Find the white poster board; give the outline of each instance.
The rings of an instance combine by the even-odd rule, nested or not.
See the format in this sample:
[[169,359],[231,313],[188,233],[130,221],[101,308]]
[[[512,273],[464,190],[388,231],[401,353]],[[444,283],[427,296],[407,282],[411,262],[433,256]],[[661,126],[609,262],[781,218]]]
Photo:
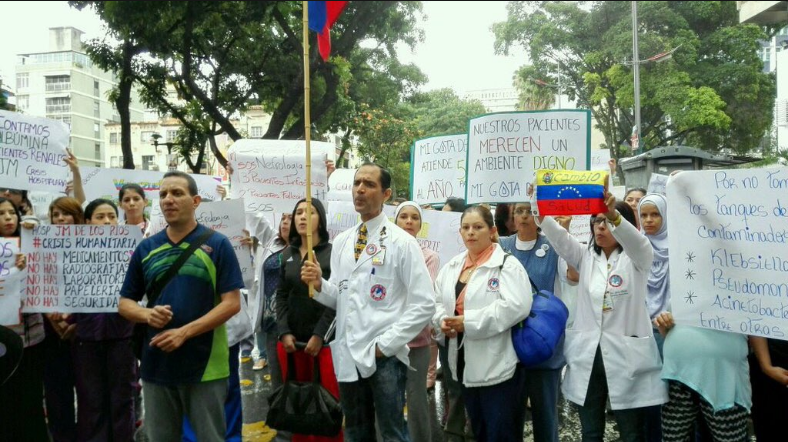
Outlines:
[[[465,250],[465,246],[459,233],[461,213],[430,210],[425,210],[421,229],[416,238],[420,245],[428,248],[438,253],[441,261],[441,266],[445,264],[453,257]],[[331,242],[339,233],[351,228],[359,222],[360,218],[351,202],[330,202],[328,209],[328,229]],[[396,210],[395,206],[385,205],[383,210],[392,222]]]
[[[159,191],[165,172],[139,170],[80,167],[80,171],[87,202],[100,198],[108,199],[118,203],[118,194],[123,185],[127,183],[135,183],[140,185],[145,192],[146,198],[149,203],[154,200],[159,198]],[[221,196],[216,191],[217,186],[221,184],[220,178],[197,174],[189,174],[195,179],[198,189],[198,193],[203,199],[220,200]]]
[[666,194],[666,186],[669,176],[655,173],[652,173],[648,186],[647,193],[658,193],[664,195]]
[[588,170],[590,150],[590,112],[583,110],[558,110],[550,111],[489,114],[469,120],[469,136],[466,167],[466,201],[470,204],[486,202],[519,202],[530,200],[526,194],[526,184],[533,181],[535,171],[539,169]]
[[788,192],[788,169],[746,169],[711,171],[685,171],[674,176],[667,185],[669,254],[673,315],[677,323],[737,333],[788,340]]
[[22,249],[27,255],[26,280],[23,309],[23,313],[45,312],[76,313],[117,312],[120,292],[132,254],[142,238],[142,233],[136,225],[107,226],[103,225],[41,225],[30,230],[22,229]]
[[448,197],[465,198],[465,165],[467,153],[467,134],[452,135],[433,137],[417,140],[411,148],[411,183],[410,188],[412,200],[420,204],[429,204],[444,203]]
[[591,241],[591,236],[590,221],[591,215],[576,215],[572,217],[569,228],[569,233],[580,242],[587,244]]
[[[227,159],[233,170],[230,180],[233,198],[245,200],[245,211],[252,212],[258,211],[282,213],[291,213],[296,202],[306,196],[306,171],[305,142],[301,140],[275,140],[243,139],[235,142],[228,151]],[[312,196],[325,202],[328,187],[325,159],[333,160],[335,155],[335,145],[323,142],[311,142],[312,163],[311,176]]]
[[352,188],[355,175],[357,169],[336,169],[328,178],[329,190],[327,194],[327,201],[352,201]]
[[[246,288],[250,288],[254,280],[254,269],[252,265],[250,247],[240,244],[245,235],[243,231],[246,227],[246,217],[242,200],[226,200],[202,203],[196,208],[195,217],[197,222],[228,237],[233,247],[241,269]],[[162,213],[159,200],[154,200],[151,209],[149,233],[153,235],[165,229],[167,224]]]
[[20,324],[20,316],[21,298],[20,294],[22,273],[16,266],[16,257],[20,253],[19,238],[0,238],[0,325],[6,326]]
[[71,174],[64,160],[68,155],[66,149],[69,143],[70,130],[67,125],[59,121],[0,110],[0,187],[5,187],[23,190],[39,190],[53,192],[63,192]]
[[[609,162],[611,158],[609,149],[594,149],[590,151],[590,161],[589,170],[603,170],[611,173],[610,168]],[[615,173],[615,169],[611,172]]]

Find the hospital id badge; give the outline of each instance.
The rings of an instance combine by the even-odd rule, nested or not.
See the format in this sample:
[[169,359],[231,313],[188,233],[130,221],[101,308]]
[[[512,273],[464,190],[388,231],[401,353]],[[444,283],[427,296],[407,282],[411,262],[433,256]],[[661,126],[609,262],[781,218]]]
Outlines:
[[372,257],[372,264],[376,266],[380,266],[384,264],[385,260],[386,251],[386,247],[381,245],[380,250],[377,254]]
[[605,292],[605,294],[603,298],[603,312],[608,312],[613,310],[613,303],[612,296],[607,292]]

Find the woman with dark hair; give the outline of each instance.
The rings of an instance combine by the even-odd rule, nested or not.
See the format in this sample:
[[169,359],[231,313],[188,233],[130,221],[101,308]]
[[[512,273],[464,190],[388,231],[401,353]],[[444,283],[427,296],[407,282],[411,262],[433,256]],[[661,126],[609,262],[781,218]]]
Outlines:
[[525,385],[525,369],[518,361],[511,338],[511,328],[529,315],[532,300],[529,292],[523,292],[522,287],[528,287],[528,274],[517,259],[506,259],[508,255],[498,243],[498,238],[491,211],[482,205],[466,208],[461,218],[460,232],[467,251],[456,256],[441,269],[435,283],[436,299],[436,311],[432,319],[433,328],[440,331],[438,338],[448,350],[448,364],[453,378],[462,384],[462,394],[476,441],[521,441],[525,416],[525,402],[522,398]]
[[[135,426],[134,395],[136,379],[136,361],[131,342],[133,324],[116,313],[75,313],[67,321],[77,325],[73,347],[74,364],[77,395],[77,441],[133,441]],[[118,210],[114,202],[106,199],[95,199],[84,208],[86,223],[92,225],[118,225]]]
[[148,226],[148,221],[145,217],[144,210],[147,205],[147,201],[145,193],[141,186],[135,183],[126,183],[120,188],[118,200],[121,208],[124,212],[125,224],[131,224],[138,225],[144,234],[147,230]]
[[[46,341],[47,347],[44,374],[44,383],[48,425],[54,442],[72,442],[76,440],[76,411],[74,405],[76,401],[75,388],[76,381],[72,353],[72,345],[76,329],[76,324],[69,323],[69,314],[50,313],[45,315],[48,320],[46,327],[47,334]],[[49,212],[50,223],[54,225],[76,225],[85,223],[84,213],[81,204],[77,199],[69,197],[59,197],[50,203]]]
[[626,191],[624,202],[631,207],[635,215],[635,221],[636,221],[633,225],[638,228],[640,228],[639,219],[639,203],[642,198],[646,195],[647,191],[643,188],[632,188]]
[[514,226],[513,211],[513,204],[500,203],[495,206],[494,220],[499,236],[503,237],[512,235],[517,232]]
[[[303,199],[296,204],[293,212],[289,236],[289,245],[282,254],[280,280],[276,293],[276,314],[279,336],[278,354],[282,375],[286,378],[290,361],[294,362],[295,381],[308,381],[313,379],[314,358],[318,358],[321,384],[338,399],[339,387],[334,373],[331,353],[325,342],[326,336],[336,315],[335,311],[317,302],[309,296],[309,288],[301,279],[301,268],[304,261],[308,259],[307,234],[307,201]],[[316,260],[321,263],[323,278],[329,278],[332,246],[329,242],[326,213],[320,200],[312,199],[311,221],[313,248]],[[342,441],[342,435],[331,437],[309,436],[294,434],[292,441]],[[297,350],[297,343],[306,345],[303,352]]]
[[456,197],[449,197],[446,201],[442,209],[442,211],[458,212],[461,213],[466,209],[466,203],[464,199]]
[[606,403],[609,398],[623,442],[645,440],[644,408],[667,402],[667,389],[661,378],[661,363],[646,305],[646,284],[652,265],[653,251],[650,241],[634,227],[635,216],[630,206],[616,200],[612,193],[606,192],[605,201],[608,211],[591,218],[592,247],[584,247],[551,217],[544,217],[541,222],[542,230],[558,253],[571,266],[578,269],[580,278],[574,323],[566,332],[564,352],[568,366],[562,387],[563,396],[578,405],[583,441],[602,441],[604,436]]
[[[44,359],[46,350],[43,343],[45,336],[43,316],[39,313],[21,315],[21,323],[8,327],[21,337],[24,349],[21,361],[11,377],[0,385],[0,421],[0,440],[6,441],[19,440],[44,441],[49,440],[42,402]],[[18,207],[9,199],[0,196],[0,238],[18,238],[20,233],[20,220],[22,215]],[[20,271],[25,267],[24,255],[19,254],[14,262]]]

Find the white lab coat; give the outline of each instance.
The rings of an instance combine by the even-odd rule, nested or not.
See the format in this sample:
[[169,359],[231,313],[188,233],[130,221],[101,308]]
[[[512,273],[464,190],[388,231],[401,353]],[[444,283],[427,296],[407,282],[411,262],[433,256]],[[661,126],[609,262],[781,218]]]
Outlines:
[[[513,256],[509,257],[501,269],[505,254],[503,249],[498,245],[489,260],[476,269],[468,282],[464,303],[464,324],[465,330],[462,344],[465,352],[465,366],[463,374],[463,384],[468,387],[479,387],[499,384],[513,377],[518,361],[512,342],[511,327],[524,319],[530,312],[532,297],[528,275],[520,262]],[[456,256],[441,270],[435,283],[436,299],[436,310],[432,321],[440,343],[445,342],[440,327],[442,319],[454,315],[456,304],[456,285],[467,255],[467,251]],[[449,341],[449,363],[453,376],[456,381],[458,343],[456,338]]]
[[[336,339],[330,344],[335,371],[339,382],[353,382],[358,380],[358,372],[364,379],[372,376],[376,370],[375,345],[387,356],[395,356],[408,366],[408,343],[428,324],[435,309],[434,295],[431,280],[420,248],[415,238],[389,221],[385,214],[381,214],[367,223],[368,233],[367,246],[356,263],[354,249],[360,224],[339,234],[334,240],[331,258],[331,278],[323,281],[320,293],[315,296],[316,300],[337,311]],[[373,265],[373,257],[383,258],[383,264]]]
[[[567,362],[567,369],[561,390],[569,401],[584,405],[597,346],[601,348],[608,386],[610,403],[613,410],[628,409],[658,405],[667,402],[667,386],[661,379],[661,363],[645,302],[647,278],[652,264],[653,251],[648,239],[624,219],[617,228],[605,220],[608,228],[625,252],[614,251],[608,259],[603,252],[597,255],[592,248],[581,244],[549,216],[541,224],[542,230],[558,253],[570,265],[579,270],[580,277],[574,323],[566,332],[564,352]],[[610,291],[613,307],[611,311],[603,312],[603,299],[606,291]]]

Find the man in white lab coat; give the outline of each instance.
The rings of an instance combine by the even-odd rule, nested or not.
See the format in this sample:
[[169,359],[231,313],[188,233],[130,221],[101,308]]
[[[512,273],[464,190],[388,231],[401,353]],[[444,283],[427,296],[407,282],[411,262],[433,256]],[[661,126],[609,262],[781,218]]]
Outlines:
[[345,440],[352,442],[372,442],[376,441],[375,420],[385,441],[409,441],[403,413],[408,357],[408,344],[426,325],[436,309],[432,284],[417,240],[388,220],[382,210],[383,204],[391,195],[391,176],[387,170],[369,162],[356,171],[352,190],[354,205],[362,222],[337,236],[333,243],[330,280],[323,280],[319,265],[307,261],[302,269],[302,280],[315,283],[316,300],[336,310],[337,327],[336,338],[331,344],[334,367],[339,383],[341,405],[346,416]]

